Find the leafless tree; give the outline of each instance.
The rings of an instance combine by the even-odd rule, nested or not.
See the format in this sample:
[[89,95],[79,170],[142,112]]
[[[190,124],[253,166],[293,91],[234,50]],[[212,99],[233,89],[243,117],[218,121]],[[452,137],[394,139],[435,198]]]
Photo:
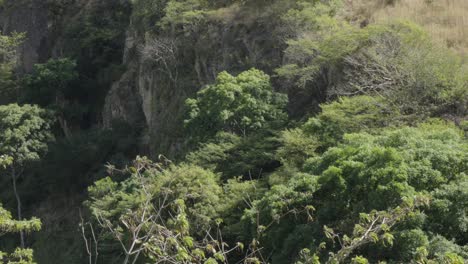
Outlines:
[[[85,222],[82,216],[81,209],[79,213],[81,222],[80,223],[80,229],[85,246],[86,252],[88,256],[88,263],[91,264],[96,264],[98,263],[98,259],[99,253],[98,246],[99,246],[96,234],[92,223],[90,222]],[[86,234],[87,232],[87,226],[92,237],[88,238]]]
[[393,36],[384,36],[374,41],[371,47],[345,57],[343,63],[343,70],[341,80],[329,90],[329,96],[349,96],[366,94],[373,95],[379,95],[387,97],[396,90],[406,86],[405,80],[407,79],[406,73],[401,70],[392,60],[398,56],[401,50],[401,45],[400,40]]
[[153,64],[157,65],[159,70],[166,74],[173,83],[175,85],[177,85],[178,79],[177,54],[177,46],[174,40],[169,38],[155,37],[153,38],[149,38],[144,45],[140,45],[138,49],[142,57],[143,61]]

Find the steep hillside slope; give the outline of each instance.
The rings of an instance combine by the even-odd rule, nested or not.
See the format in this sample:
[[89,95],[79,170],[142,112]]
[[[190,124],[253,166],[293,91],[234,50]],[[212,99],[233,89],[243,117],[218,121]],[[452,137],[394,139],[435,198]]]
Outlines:
[[[172,233],[188,247],[187,251],[174,252],[175,246],[163,247],[169,257],[178,256],[172,263],[206,263],[200,259],[224,250],[224,243],[205,244],[208,232],[216,230],[231,246],[229,260],[223,260],[228,254],[220,253],[212,257],[223,263],[237,263],[252,250],[252,263],[308,263],[335,257],[361,263],[385,261],[391,263],[468,258],[466,223],[463,195],[468,197],[467,160],[468,66],[459,54],[468,54],[467,20],[468,5],[466,0],[0,0],[0,40],[8,40],[13,32],[25,32],[16,69],[13,62],[5,63],[0,50],[0,93],[15,91],[1,106],[5,117],[13,116],[9,108],[19,109],[25,104],[35,104],[51,113],[50,123],[60,120],[48,131],[55,136],[37,159],[21,166],[23,173],[17,180],[25,217],[37,216],[43,223],[41,231],[27,236],[25,246],[33,248],[36,261],[41,264],[80,264],[94,258],[96,263],[129,263],[129,251],[120,248],[126,243],[146,247],[161,237],[149,233],[162,230],[163,240]],[[14,214],[17,205],[8,172],[0,168],[0,204]],[[136,229],[121,221],[137,222],[149,215],[159,215],[161,219],[152,220],[159,228],[143,228],[145,243],[130,234]],[[19,148],[11,147],[9,124],[0,123],[0,164],[5,153],[13,157]],[[364,247],[355,246],[368,220],[384,219],[379,228],[385,243],[376,243],[377,233],[364,236]],[[134,263],[146,263],[161,257],[159,248],[149,248],[136,254]],[[0,240],[0,248],[12,251],[17,243],[15,233]],[[391,214],[405,222],[390,231],[385,222]],[[147,214],[146,206],[156,213],[157,201],[170,202],[157,213]],[[433,206],[425,208],[427,194],[440,201]],[[411,219],[399,216],[402,207]],[[248,252],[239,251],[240,241]],[[10,44],[11,54],[17,45]],[[326,238],[342,239],[341,243]]]
[[361,22],[365,21],[370,22],[384,22],[389,20],[400,19],[410,20],[419,24],[425,28],[435,39],[446,45],[464,56],[468,56],[468,1],[462,0],[380,0],[376,1],[358,0],[348,0],[347,5],[354,19]]
[[[113,119],[123,119],[141,128],[143,118],[144,137],[153,155],[164,153],[173,156],[180,152],[184,145],[183,128],[184,101],[205,85],[213,82],[218,72],[227,71],[235,74],[253,67],[260,69],[270,74],[282,63],[283,51],[286,47],[286,40],[295,31],[285,28],[281,18],[293,5],[291,1],[273,1],[273,3],[249,1],[242,4],[231,1],[209,4],[205,6],[193,6],[189,3],[179,6],[167,6],[146,0],[135,1],[131,24],[127,32],[124,60],[127,70],[119,81],[115,82],[106,99],[103,115],[104,124],[109,127]],[[326,88],[326,82],[320,87],[314,88],[312,93],[304,91],[298,94],[288,90],[286,86],[281,84],[276,87],[290,93],[291,100],[290,109],[291,114],[303,113],[309,110],[316,110],[318,104],[324,100],[322,91]],[[162,18],[157,12],[169,12]]]
[[[183,148],[184,143],[181,124],[183,117],[183,102],[206,84],[211,83],[218,72],[225,70],[235,73],[254,67],[269,73],[282,64],[286,40],[299,32],[287,27],[281,19],[291,5],[289,1],[275,1],[271,4],[263,1],[248,1],[242,5],[232,1],[224,1],[204,6],[191,6],[191,2],[179,7],[166,7],[164,2],[141,0],[133,2],[129,28],[120,26],[120,33],[127,37],[112,37],[115,47],[102,49],[99,43],[106,43],[106,31],[97,31],[82,19],[96,13],[105,13],[109,6],[116,3],[129,6],[129,1],[95,1],[91,0],[69,1],[50,1],[28,0],[27,6],[22,2],[6,1],[0,12],[0,21],[4,32],[27,32],[28,36],[22,48],[20,72],[29,72],[34,64],[56,57],[80,57],[83,62],[99,53],[103,54],[94,65],[79,63],[88,79],[109,79],[93,85],[93,89],[99,90],[93,111],[99,111],[88,118],[93,123],[110,127],[114,120],[125,120],[142,131],[142,145],[154,155],[164,153],[173,155]],[[394,1],[382,0],[376,1],[350,0],[345,2],[347,9],[345,16],[362,25],[400,18],[413,20],[422,25],[439,40],[461,54],[465,54],[468,48],[467,17],[468,3],[463,0],[402,0]],[[316,110],[318,104],[324,100],[324,92],[330,84],[329,77],[313,84],[317,86],[304,90],[289,90],[286,83],[277,83],[276,89],[288,90],[291,99],[289,109],[291,114],[298,116],[311,110]],[[107,68],[98,78],[94,75],[99,69]],[[99,62],[105,58],[107,62],[103,64]],[[158,56],[147,56],[149,52]],[[123,61],[123,67],[116,68]],[[164,16],[169,10],[172,14]],[[32,17],[26,20],[20,17]],[[120,69],[126,67],[123,73]]]
[[0,8],[0,31],[5,34],[9,34],[13,32],[26,32],[27,36],[26,40],[20,48],[20,71],[25,72],[31,71],[34,64],[48,59],[48,54],[49,47],[47,47],[50,37],[50,33],[48,27],[49,22],[47,6],[41,1],[33,1],[28,5],[26,7],[17,2],[7,1]]

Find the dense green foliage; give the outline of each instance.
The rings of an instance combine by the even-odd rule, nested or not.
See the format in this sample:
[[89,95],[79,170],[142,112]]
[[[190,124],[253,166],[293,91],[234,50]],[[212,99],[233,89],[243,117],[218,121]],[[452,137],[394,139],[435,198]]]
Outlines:
[[[0,35],[0,245],[0,262],[9,264],[108,263],[266,264],[373,263],[462,264],[468,260],[468,144],[467,136],[468,67],[464,59],[430,38],[420,27],[406,20],[354,25],[345,14],[346,0],[222,0],[178,0],[86,1],[50,0],[42,7],[47,8],[52,35],[61,41],[46,54],[25,75],[16,69],[20,42],[27,41],[28,34]],[[0,1],[0,9],[25,7],[32,1]],[[128,104],[137,109],[120,119],[110,120],[128,109]],[[156,151],[171,149],[168,158]],[[105,97],[112,85],[111,96]]]
[[[27,231],[27,232],[40,230],[41,224],[38,219],[24,220],[13,220],[11,214],[0,206],[0,236],[9,233],[13,233],[23,231]],[[25,264],[34,264],[33,257],[33,251],[30,249],[18,248],[12,253],[7,253],[0,251],[0,256],[3,262],[7,264],[14,264],[18,263]]]
[[[416,127],[390,128],[376,131],[374,135],[364,132],[345,135],[342,143],[321,154],[305,149],[301,155],[284,155],[284,149],[298,148],[294,136],[309,138],[298,130],[288,131],[280,151],[283,155],[284,167],[259,180],[238,181],[234,179],[223,183],[209,171],[183,164],[178,167],[159,167],[152,171],[145,171],[144,182],[130,183],[138,179],[132,178],[117,185],[108,177],[90,189],[94,214],[110,221],[131,207],[134,213],[139,206],[148,206],[141,199],[141,190],[151,196],[150,202],[157,206],[163,201],[169,202],[173,199],[182,199],[187,207],[187,224],[198,228],[191,232],[192,238],[201,240],[204,236],[199,230],[210,230],[209,225],[220,227],[228,244],[233,245],[237,242],[258,244],[267,252],[272,252],[271,259],[274,263],[291,263],[299,260],[303,248],[308,248],[307,252],[317,252],[313,258],[326,260],[331,252],[335,252],[329,262],[336,258],[345,261],[349,255],[358,253],[372,262],[385,259],[389,261],[416,261],[422,251],[427,252],[426,256],[442,260],[450,254],[462,254],[455,259],[465,257],[466,232],[464,228],[464,196],[460,196],[466,177],[468,158],[466,150],[468,146],[462,132],[454,126],[437,120]],[[202,150],[213,159],[208,162],[216,165],[214,169],[223,172],[225,167],[229,172],[229,166],[223,166],[223,159],[213,158],[229,143],[223,142],[216,147],[216,143],[204,146],[197,154],[193,154],[189,160],[195,161]],[[440,247],[440,235],[453,244],[452,249]],[[330,244],[326,236],[344,241],[341,250],[337,244]],[[378,228],[368,225],[374,220],[362,220],[364,216],[381,222]],[[368,229],[375,233],[375,237],[358,238]],[[264,258],[260,252],[254,257],[260,262]],[[434,199],[421,198],[428,195],[433,195]],[[144,184],[141,188],[133,189],[139,184]],[[454,196],[448,189],[459,194]]]
[[70,89],[70,82],[74,80],[78,77],[75,71],[76,64],[68,59],[60,59],[58,60],[52,60],[44,64],[35,64],[33,73],[25,78],[24,79],[25,84],[24,85],[25,89],[24,93],[25,101],[43,106],[54,104],[63,97],[72,93],[72,91],[66,91]]
[[28,105],[20,106],[16,104],[0,106],[0,152],[13,158],[15,163],[23,163],[40,159],[40,157],[47,149],[47,143],[53,140],[53,136],[50,132],[51,122],[50,113],[36,106]]
[[[0,203],[0,237],[5,235],[9,233],[26,232],[39,231],[41,227],[41,222],[36,218],[29,220],[13,220],[11,213],[3,208]],[[33,251],[30,249],[20,248],[16,248],[13,253],[7,253],[0,251],[0,257],[3,263],[10,264],[20,263],[23,264],[34,264],[33,257]],[[10,166],[13,160],[11,157],[5,156],[0,156],[0,167],[3,168]]]
[[[12,159],[4,168],[0,168],[4,172],[8,171],[12,185],[8,184],[14,195],[16,200],[16,206],[19,224],[23,219],[23,213],[21,195],[18,186],[19,181],[23,180],[24,172],[26,167],[33,162],[38,162],[43,154],[47,151],[47,144],[53,140],[53,136],[50,130],[52,120],[48,112],[36,106],[27,105],[21,106],[14,104],[9,105],[0,106],[0,153]],[[28,230],[27,225],[23,228],[20,224],[16,229],[9,230],[20,233],[21,247],[25,248],[25,241],[24,232]],[[2,176],[1,180],[4,184],[6,179]],[[12,217],[5,215],[8,221]],[[21,258],[21,250],[18,258]],[[31,254],[27,254],[29,260]]]
[[17,57],[16,47],[20,44],[24,37],[24,34],[14,34],[11,36],[5,36],[0,33],[0,97],[1,95],[0,103],[5,104],[10,103],[14,101],[17,95],[17,87],[14,79],[13,72],[14,67]]
[[266,127],[272,123],[281,123],[285,121],[286,117],[284,110],[287,100],[285,95],[273,92],[270,83],[269,76],[258,70],[253,69],[242,73],[235,77],[225,72],[219,74],[214,85],[211,85],[198,92],[196,99],[188,99],[186,103],[190,109],[189,117],[186,121],[190,136],[200,137],[199,142],[218,132],[223,131],[245,136],[255,130],[261,129]]
[[329,96],[352,95],[364,94],[381,96],[404,113],[429,116],[446,112],[457,112],[464,115],[466,110],[467,86],[467,68],[462,64],[461,60],[449,51],[432,43],[425,32],[415,25],[408,22],[398,22],[382,25],[374,25],[363,28],[355,28],[346,24],[341,26],[336,21],[331,29],[327,27],[316,36],[291,40],[286,51],[286,56],[289,62],[277,71],[279,75],[291,80],[295,80],[300,86],[305,86],[308,81],[313,81],[318,74],[323,74],[323,69],[329,69],[339,76],[335,81],[334,87],[328,90]]

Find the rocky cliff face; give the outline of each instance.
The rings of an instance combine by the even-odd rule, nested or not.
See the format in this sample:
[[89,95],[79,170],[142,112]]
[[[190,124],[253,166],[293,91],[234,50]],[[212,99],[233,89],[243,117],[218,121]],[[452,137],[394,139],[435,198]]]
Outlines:
[[148,147],[152,155],[158,155],[163,153],[166,155],[175,155],[181,148],[181,138],[182,128],[180,115],[182,112],[185,98],[188,98],[184,87],[174,87],[166,82],[165,76],[152,65],[145,62],[146,59],[142,55],[141,50],[147,41],[144,33],[138,33],[139,30],[133,26],[130,26],[127,32],[127,36],[124,55],[124,63],[127,69],[118,81],[113,84],[106,98],[102,114],[104,126],[110,127],[113,120],[123,120],[141,129],[143,142],[142,143]]
[[258,20],[247,20],[248,14],[237,8],[222,12],[229,12],[229,16],[221,18],[215,15],[189,32],[160,31],[156,32],[150,27],[146,28],[136,23],[136,14],[132,19],[132,23],[127,32],[124,60],[127,70],[118,82],[114,83],[106,99],[103,114],[104,124],[109,127],[113,119],[122,119],[139,126],[144,119],[144,128],[143,135],[152,155],[162,154],[176,156],[184,146],[183,124],[185,99],[193,95],[205,85],[213,81],[218,73],[225,70],[235,74],[253,67],[258,68],[270,73],[281,63],[282,51],[284,44],[280,39],[280,35],[275,35],[276,25],[273,21],[263,21],[260,15]]
[[29,72],[35,63],[43,61],[47,58],[49,47],[50,34],[49,25],[50,27],[47,6],[43,3],[46,1],[35,0],[26,5],[20,3],[16,3],[8,0],[0,10],[0,31],[6,34],[9,34],[13,32],[26,32],[26,39],[24,43],[20,48],[20,52],[21,56],[19,62],[19,69],[23,72]]
[[[125,44],[123,54],[124,73],[109,87],[99,88],[108,92],[100,106],[102,122],[103,126],[109,128],[115,120],[125,121],[141,131],[141,144],[154,156],[161,154],[176,156],[184,146],[185,137],[183,131],[184,101],[205,85],[213,81],[219,72],[226,70],[233,74],[255,67],[273,75],[274,69],[281,65],[286,36],[281,28],[279,19],[271,19],[279,14],[262,13],[260,8],[244,8],[235,5],[210,11],[202,21],[188,28],[176,27],[154,30],[161,17],[141,23],[141,13],[146,13],[134,7],[130,25],[126,29],[117,24],[118,29],[126,31]],[[75,24],[94,10],[93,17],[102,12],[117,12],[106,10],[95,12],[98,8],[105,9],[118,2],[124,2],[130,6],[128,0],[62,0],[58,1],[28,0],[18,1],[8,0],[0,12],[0,26],[4,32],[27,32],[27,38],[21,49],[20,72],[29,72],[35,63],[44,62],[51,58],[74,55],[74,43],[80,40],[77,35],[70,43],[70,37],[66,31],[68,25]],[[319,102],[315,93],[305,94],[297,91],[290,94],[290,99],[296,103],[290,105],[292,114],[309,110]],[[86,56],[86,60],[93,60],[97,54],[91,49]],[[276,86],[279,90],[288,91],[280,82]],[[100,44],[100,38],[91,40]],[[164,9],[159,7],[157,13]],[[135,3],[149,1],[141,0]],[[120,42],[117,47],[123,46]]]
[[25,33],[26,35],[24,42],[19,48],[19,52],[20,56],[18,68],[20,74],[31,72],[34,64],[46,62],[48,59],[53,58],[67,56],[65,49],[65,31],[66,25],[74,22],[81,16],[86,13],[88,7],[98,0],[65,0],[59,1],[29,0],[23,0],[19,1],[13,0],[6,0],[0,10],[0,31],[5,34],[9,34],[13,32]]
[[[0,31],[4,34],[10,34],[14,32],[22,32],[27,35],[19,50],[18,73],[21,75],[32,71],[34,64],[45,62],[52,58],[69,56],[70,52],[66,38],[68,38],[66,30],[68,25],[75,23],[81,18],[87,15],[94,6],[98,5],[100,0],[74,0],[56,1],[55,6],[53,1],[35,0],[26,0],[20,1],[8,0],[0,8]],[[142,62],[135,51],[140,42],[144,41],[141,36],[136,33],[137,29],[130,26],[127,30],[127,36],[125,44],[124,63],[128,70],[112,86],[105,99],[105,103],[102,109],[102,122],[105,127],[110,127],[114,120],[125,121],[140,128],[151,127],[157,127],[154,122],[160,123],[152,117],[152,103],[158,86],[151,71],[142,66]],[[148,145],[148,139],[143,143]],[[145,129],[142,134],[147,134]],[[112,2],[113,0],[105,0]]]

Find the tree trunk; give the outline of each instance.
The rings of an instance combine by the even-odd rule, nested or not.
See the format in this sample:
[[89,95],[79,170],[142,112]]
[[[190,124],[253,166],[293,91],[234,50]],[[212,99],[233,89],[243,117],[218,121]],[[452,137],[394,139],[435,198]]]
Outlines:
[[[20,221],[22,220],[22,216],[21,201],[19,194],[17,190],[17,186],[16,182],[17,178],[17,175],[14,164],[13,166],[12,164],[11,174],[12,178],[13,188],[14,193],[17,203],[17,210],[18,220]],[[21,229],[20,232],[20,238],[21,243],[20,245],[22,249],[23,247],[24,249],[25,245],[24,233]]]
[[123,264],[128,264],[130,260],[130,255],[126,253],[126,256],[124,261]]
[[72,135],[71,132],[71,131],[67,123],[67,121],[64,117],[60,115],[58,118],[59,123],[62,130],[66,139],[70,139]]
[[[66,139],[70,139],[71,137],[71,131],[69,126],[68,125],[67,121],[63,115],[64,115],[63,112],[64,111],[61,111],[58,116],[58,119],[60,126],[62,129]],[[61,92],[57,92],[56,95],[56,104],[62,108],[62,110],[67,106],[67,102],[64,96]]]

